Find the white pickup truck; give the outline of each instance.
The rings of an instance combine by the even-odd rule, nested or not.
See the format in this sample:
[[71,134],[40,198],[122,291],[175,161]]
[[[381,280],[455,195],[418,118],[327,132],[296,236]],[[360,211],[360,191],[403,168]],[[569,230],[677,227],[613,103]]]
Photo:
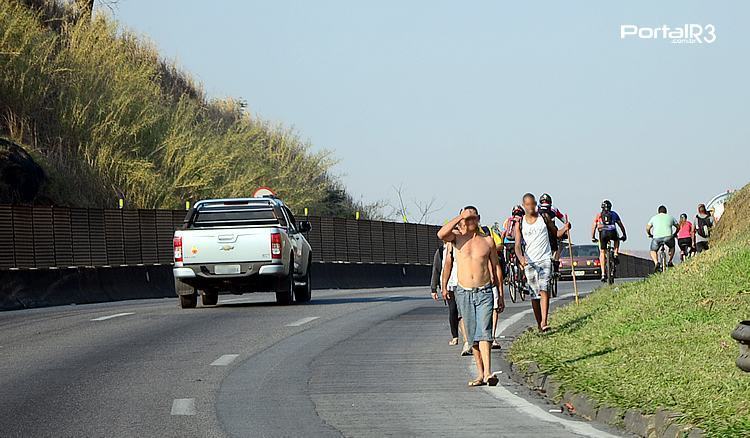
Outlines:
[[215,305],[218,301],[218,295],[224,293],[238,294],[260,291],[274,291],[278,304],[289,304],[293,301],[308,302],[311,298],[311,248],[303,234],[311,229],[310,223],[306,221],[297,222],[289,208],[280,200],[274,197],[257,198],[219,199],[199,201],[187,213],[182,229],[176,231],[173,238],[174,256],[174,274],[176,286],[182,308],[194,308],[197,304],[197,296],[201,293],[203,305]]

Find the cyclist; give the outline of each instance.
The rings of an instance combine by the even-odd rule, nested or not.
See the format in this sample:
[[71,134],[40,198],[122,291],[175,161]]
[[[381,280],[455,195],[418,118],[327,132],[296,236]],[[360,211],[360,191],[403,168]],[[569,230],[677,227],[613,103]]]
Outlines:
[[517,227],[525,213],[523,208],[521,205],[517,205],[512,208],[511,216],[505,220],[502,226],[502,231],[501,236],[503,240],[503,244],[505,251],[506,268],[505,273],[507,278],[507,266],[510,261],[510,259],[515,252],[515,227]]
[[650,219],[646,227],[647,235],[652,239],[650,247],[650,251],[651,257],[654,263],[654,273],[659,271],[658,252],[662,244],[666,244],[669,249],[669,258],[668,267],[673,267],[673,260],[675,253],[675,238],[679,230],[679,225],[676,219],[672,216],[668,214],[666,206],[662,205],[658,207],[658,213]]
[[[601,282],[607,282],[606,275],[604,270],[607,244],[612,241],[614,245],[615,264],[619,264],[619,249],[620,241],[626,241],[627,237],[625,228],[618,214],[612,210],[612,202],[606,199],[601,204],[601,212],[597,214],[594,220],[591,233],[593,243],[599,242],[600,252],[600,263],[602,274]],[[618,225],[623,236],[618,236],[617,229]],[[597,240],[596,234],[597,230],[600,234]]]
[[686,213],[681,213],[679,221],[679,231],[677,237],[678,245],[681,251],[680,260],[683,261],[693,253],[695,252],[695,230],[692,223],[689,221]]
[[[554,219],[558,219],[564,224],[568,222],[565,215],[559,210],[552,205],[552,200],[551,195],[545,193],[539,197],[539,203],[538,212],[545,216],[554,223]],[[555,273],[559,273],[561,249],[560,242],[566,238],[568,235],[566,232],[566,236],[561,239],[557,239],[555,236],[551,236],[551,245],[553,253],[553,268]]]

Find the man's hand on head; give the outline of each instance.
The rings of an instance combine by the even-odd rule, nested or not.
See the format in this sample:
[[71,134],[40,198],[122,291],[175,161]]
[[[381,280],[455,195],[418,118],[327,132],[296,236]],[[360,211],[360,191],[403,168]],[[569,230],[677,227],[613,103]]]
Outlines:
[[473,218],[477,216],[475,212],[473,210],[469,209],[466,209],[461,212],[460,217],[465,220],[466,219]]

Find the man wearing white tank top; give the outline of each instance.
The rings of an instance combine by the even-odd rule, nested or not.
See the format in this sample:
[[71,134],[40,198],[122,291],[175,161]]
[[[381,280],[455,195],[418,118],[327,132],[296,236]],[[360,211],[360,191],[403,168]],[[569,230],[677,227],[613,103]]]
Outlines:
[[549,305],[549,295],[548,290],[549,280],[552,273],[552,254],[551,238],[561,238],[570,228],[570,223],[566,223],[560,230],[546,217],[538,213],[536,200],[533,194],[528,193],[523,196],[523,203],[525,214],[521,221],[521,226],[516,228],[515,249],[517,257],[524,269],[528,284],[531,290],[532,306],[540,331],[545,332],[549,331],[548,319]]

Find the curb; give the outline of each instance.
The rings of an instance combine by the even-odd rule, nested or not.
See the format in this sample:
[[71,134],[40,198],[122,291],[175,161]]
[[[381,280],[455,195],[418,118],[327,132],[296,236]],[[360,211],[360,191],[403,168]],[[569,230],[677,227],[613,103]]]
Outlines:
[[683,415],[664,409],[658,409],[654,414],[646,414],[636,409],[624,409],[601,403],[585,394],[571,391],[565,391],[560,382],[552,375],[544,373],[535,361],[524,363],[525,368],[517,363],[510,362],[511,375],[514,380],[527,386],[540,394],[552,403],[561,405],[562,411],[577,416],[586,420],[604,424],[621,429],[644,438],[704,438],[704,431],[691,425],[680,424]]

